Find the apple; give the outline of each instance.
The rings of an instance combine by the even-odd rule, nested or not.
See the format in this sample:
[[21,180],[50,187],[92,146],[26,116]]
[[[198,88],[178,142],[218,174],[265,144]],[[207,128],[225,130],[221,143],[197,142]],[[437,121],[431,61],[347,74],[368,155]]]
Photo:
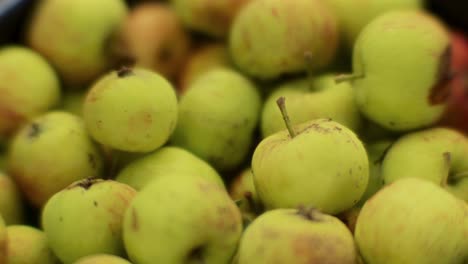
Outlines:
[[468,201],[468,138],[459,132],[450,128],[436,127],[428,129],[414,132],[404,135],[394,143],[388,151],[383,160],[381,171],[385,185],[394,182],[401,178],[418,177],[430,181],[443,187],[461,199]]
[[24,216],[25,209],[20,191],[13,180],[9,177],[1,172],[0,173],[0,214],[3,218],[6,225],[20,224],[24,222],[25,219]]
[[357,260],[357,254],[352,235],[345,225],[337,218],[323,213],[315,209],[302,208],[298,210],[294,209],[276,209],[265,213],[261,215],[250,224],[245,231],[240,243],[239,250],[239,264],[249,264],[292,263],[298,264],[315,263],[328,263],[355,264]]
[[90,134],[97,142],[114,149],[130,152],[149,152],[155,150],[165,144],[175,128],[177,121],[177,100],[174,88],[163,76],[147,69],[122,67],[120,70],[107,73],[94,83],[86,97],[83,108],[83,114],[86,126]]
[[135,190],[129,186],[115,181],[88,178],[74,183],[56,194],[49,199],[42,210],[41,221],[43,229],[48,238],[50,247],[59,259],[65,263],[71,263],[85,256],[104,253],[122,256],[125,254],[122,237],[122,230],[123,216],[128,206],[136,194]]
[[393,264],[397,263],[402,264],[461,264],[468,259],[468,242],[466,238],[467,209],[465,202],[458,199],[451,194],[432,182],[417,178],[410,177],[398,180],[382,189],[364,204],[357,220],[355,235],[355,240],[365,263]]
[[21,126],[29,121],[33,118],[44,113],[54,107],[58,105],[60,98],[60,84],[57,75],[51,65],[39,53],[27,48],[14,45],[10,45],[0,48],[0,88],[0,145],[12,137]]
[[43,55],[57,70],[67,85],[85,85],[91,82],[111,67],[116,55],[113,51],[115,46],[114,42],[120,26],[127,14],[127,8],[124,0],[102,0],[98,1],[90,0],[45,0],[39,2],[33,11],[26,29],[26,44]]
[[154,3],[149,2],[136,5],[127,17],[122,27],[121,35],[122,47],[135,61],[137,66],[149,69],[159,73],[169,79],[173,79],[179,70],[188,54],[190,45],[190,38],[172,7],[164,3]]
[[224,188],[224,184],[220,175],[208,163],[189,152],[180,148],[172,146],[166,146],[168,147],[163,147],[151,153],[137,159],[131,162],[120,171],[115,180],[124,183],[139,191],[149,184],[153,180],[171,173],[180,173],[193,175],[202,177]]
[[241,213],[224,188],[209,180],[195,175],[187,174],[168,173],[166,176],[157,178],[138,193],[126,211],[123,226],[123,235],[126,250],[132,262],[142,264],[165,263],[199,263],[228,264],[233,256],[242,232],[242,226]]
[[179,107],[178,124],[172,136],[171,141],[174,145],[188,150],[208,162],[218,170],[226,171],[236,168],[246,159],[252,143],[255,129],[260,115],[261,103],[260,95],[254,83],[236,71],[224,68],[216,68],[199,77],[180,98]]
[[282,208],[294,208],[300,206],[313,206],[325,213],[332,214],[337,214],[351,208],[359,201],[367,187],[369,172],[369,167],[367,154],[363,144],[354,132],[342,125],[329,119],[315,119],[296,126],[291,125],[285,106],[284,96],[277,100],[286,123],[287,129],[276,133],[262,140],[255,149],[252,159],[252,168],[256,190],[260,200],[267,209]]
[[59,262],[57,258],[53,253],[49,246],[47,237],[45,233],[39,229],[23,225],[11,225],[6,228],[7,238],[7,264],[24,264],[28,263],[35,264],[58,264]]
[[290,115],[292,124],[296,125],[311,120],[321,118],[330,118],[354,131],[358,132],[361,124],[361,119],[358,107],[355,102],[353,88],[347,83],[336,84],[334,81],[334,73],[329,73],[308,78],[298,79],[286,82],[280,85],[269,95],[264,104],[261,119],[261,126],[262,134],[264,138],[268,136],[284,129],[284,123],[281,114],[276,104],[276,100],[283,95],[288,102],[288,111]]
[[[240,70],[253,77],[264,80],[274,79],[284,74],[289,74],[305,72],[308,67],[314,70],[326,68],[334,59],[338,43],[338,31],[336,18],[328,6],[320,0],[297,0],[293,1],[275,0],[254,0],[243,8],[234,21],[231,30],[229,40],[229,50],[234,63]],[[311,63],[304,56],[309,53],[312,57]]]
[[389,130],[401,132],[430,126],[438,121],[446,108],[451,74],[450,59],[451,55],[450,42],[450,35],[442,20],[426,12],[401,10],[386,13],[371,21],[361,32],[354,47],[353,56],[353,74],[339,77],[337,81],[349,81],[354,88],[356,101],[362,114],[372,121]]
[[233,179],[229,186],[229,194],[232,199],[237,203],[242,213],[244,219],[244,223],[250,223],[256,216],[260,214],[262,210],[261,206],[254,184],[253,176],[251,168],[248,168],[243,170],[240,174]]
[[97,147],[88,135],[83,120],[79,117],[63,111],[52,111],[33,119],[20,130],[12,140],[8,153],[8,167],[7,172],[17,184],[22,193],[35,207],[39,208],[54,194],[76,181],[88,177],[101,177],[103,172],[103,163],[101,154]]
[[95,254],[97,255],[93,255],[82,258],[72,264],[131,264],[131,263],[124,259],[117,256],[115,256],[107,254]]

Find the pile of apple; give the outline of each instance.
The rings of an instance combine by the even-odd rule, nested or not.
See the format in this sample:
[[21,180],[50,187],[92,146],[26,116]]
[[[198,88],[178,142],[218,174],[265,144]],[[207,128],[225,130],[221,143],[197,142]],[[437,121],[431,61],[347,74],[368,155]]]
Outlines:
[[24,28],[22,41],[0,47],[0,157],[0,247],[0,264],[275,264],[468,264],[468,40],[424,7],[422,0],[180,0],[140,3],[130,6],[122,0],[44,0],[36,2]]

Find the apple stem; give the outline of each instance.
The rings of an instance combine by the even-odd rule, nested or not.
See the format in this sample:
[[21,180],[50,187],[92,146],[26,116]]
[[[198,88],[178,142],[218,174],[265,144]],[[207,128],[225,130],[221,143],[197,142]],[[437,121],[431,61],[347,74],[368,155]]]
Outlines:
[[334,79],[336,84],[337,83],[338,84],[343,82],[352,81],[356,79],[359,79],[364,77],[364,75],[362,74],[339,74],[341,75],[337,75]]
[[451,153],[449,152],[444,152],[443,155],[444,160],[446,167],[446,172],[444,176],[441,181],[441,185],[442,187],[446,187],[447,186],[450,173],[451,161]]
[[118,70],[117,69],[117,73],[118,77],[123,78],[128,76],[132,74],[133,74],[132,68],[131,67],[123,66]]
[[286,108],[285,101],[285,97],[281,97],[276,101],[279,108],[283,117],[286,127],[289,132],[290,137],[293,138],[297,135],[296,134],[293,128],[289,117]]

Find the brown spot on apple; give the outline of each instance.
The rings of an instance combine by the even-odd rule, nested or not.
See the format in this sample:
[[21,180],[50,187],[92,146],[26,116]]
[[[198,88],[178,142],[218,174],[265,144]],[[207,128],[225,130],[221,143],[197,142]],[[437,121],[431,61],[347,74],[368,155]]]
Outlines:
[[139,222],[136,210],[134,209],[136,208],[132,208],[131,211],[131,227],[134,232],[137,232],[139,229]]

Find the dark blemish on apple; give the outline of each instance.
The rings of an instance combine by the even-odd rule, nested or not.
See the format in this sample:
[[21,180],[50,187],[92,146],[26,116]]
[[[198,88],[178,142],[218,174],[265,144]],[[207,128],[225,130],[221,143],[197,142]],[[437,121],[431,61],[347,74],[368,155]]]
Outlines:
[[439,63],[437,71],[436,82],[432,88],[428,98],[431,105],[435,105],[442,104],[446,102],[450,96],[452,80],[455,78],[451,68],[452,48],[449,44],[439,58]]
[[203,251],[202,246],[196,246],[189,252],[188,257],[188,263],[205,263],[204,259],[203,258]]
[[98,207],[98,205],[97,201],[94,201],[93,203],[95,207]]
[[117,69],[117,75],[119,78],[123,78],[127,77],[134,74],[133,73],[133,72],[131,68],[126,66],[122,66],[118,71]]
[[352,169],[349,169],[349,173],[351,176],[352,173]]
[[62,222],[63,222],[63,217],[59,217],[59,221]]
[[277,9],[274,7],[271,9],[271,12],[273,16],[278,18],[279,17]]
[[335,126],[334,129],[338,131],[342,131],[342,128],[341,128],[337,126]]
[[41,127],[37,122],[36,124],[35,122],[31,124],[28,131],[27,136],[32,139],[33,138],[38,137],[39,135],[42,131]]
[[131,215],[131,226],[132,230],[136,232],[137,231],[139,230],[139,223],[137,215],[135,208],[132,208]]
[[89,177],[89,178],[84,179],[80,181],[76,184],[70,186],[69,188],[80,187],[86,190],[88,190],[93,184],[97,183],[98,179],[93,177]]
[[157,53],[157,61],[164,64],[167,63],[168,63],[172,60],[174,56],[174,52],[172,50],[171,45],[170,45],[167,43],[165,43],[161,48],[159,53]]

